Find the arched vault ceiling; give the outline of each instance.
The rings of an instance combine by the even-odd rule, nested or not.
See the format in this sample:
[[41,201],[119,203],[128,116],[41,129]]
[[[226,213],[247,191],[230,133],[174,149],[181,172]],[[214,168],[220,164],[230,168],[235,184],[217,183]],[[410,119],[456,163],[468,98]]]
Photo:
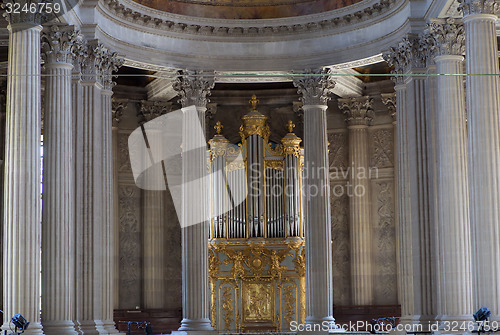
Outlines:
[[124,57],[129,66],[158,71],[170,68],[184,68],[223,71],[279,71],[300,70],[317,67],[344,64],[343,69],[382,61],[380,54],[398,42],[410,29],[410,6],[408,0],[364,0],[343,8],[326,12],[301,16],[274,19],[248,20],[201,18],[169,13],[141,5],[131,0],[106,0],[99,3],[98,14],[92,19],[97,28],[94,36]]
[[190,16],[210,18],[235,19],[264,19],[290,17],[319,13],[333,10],[345,7],[361,1],[362,0],[172,0],[168,1],[160,0],[133,0],[138,3],[162,11]]

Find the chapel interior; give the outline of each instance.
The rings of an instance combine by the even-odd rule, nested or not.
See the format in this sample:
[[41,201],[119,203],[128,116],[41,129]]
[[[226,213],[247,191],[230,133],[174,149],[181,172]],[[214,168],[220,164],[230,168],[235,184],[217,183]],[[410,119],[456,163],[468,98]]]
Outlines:
[[[0,23],[0,306],[3,330],[10,334],[18,326],[11,317],[20,313],[30,324],[23,332],[29,335],[132,334],[298,333],[291,325],[329,324],[330,329],[310,332],[322,335],[350,322],[381,320],[409,326],[422,325],[421,334],[470,334],[470,329],[449,330],[443,326],[450,322],[476,323],[474,313],[487,306],[490,321],[500,323],[500,38],[499,2],[490,0],[55,0],[61,11],[49,13],[39,0],[3,0]],[[347,332],[358,333],[369,330],[362,325]],[[439,329],[429,327],[435,321],[441,325]],[[416,334],[406,328],[401,333]]]

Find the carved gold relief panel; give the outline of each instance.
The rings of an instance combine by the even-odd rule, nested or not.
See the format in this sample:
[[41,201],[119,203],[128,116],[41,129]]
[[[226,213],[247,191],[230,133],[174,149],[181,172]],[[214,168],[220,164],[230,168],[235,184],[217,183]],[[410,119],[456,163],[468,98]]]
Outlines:
[[305,322],[305,277],[304,242],[302,238],[289,238],[271,241],[262,239],[258,242],[246,240],[239,240],[213,239],[209,245],[209,269],[211,293],[211,317],[214,328],[220,331],[275,331],[288,330],[291,321]]

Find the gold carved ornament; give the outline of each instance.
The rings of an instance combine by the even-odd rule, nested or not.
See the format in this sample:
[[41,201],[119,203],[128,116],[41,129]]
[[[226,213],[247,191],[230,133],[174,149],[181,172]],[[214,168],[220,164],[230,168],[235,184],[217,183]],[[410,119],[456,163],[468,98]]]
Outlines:
[[293,133],[293,129],[295,126],[291,120],[287,123],[288,132],[289,131],[287,135],[282,139],[283,150],[283,154],[286,156],[291,155],[291,156],[300,157],[300,143],[303,141]]
[[222,134],[223,125],[218,120],[214,128],[216,131],[216,135],[208,142],[210,146],[211,155],[212,159],[215,157],[226,156],[228,152],[228,149],[230,141],[225,138]]
[[270,135],[270,130],[267,124],[267,117],[256,110],[256,107],[259,101],[254,94],[249,102],[252,106],[252,111],[246,115],[242,119],[242,124],[239,133],[244,143],[248,137],[252,135],[258,135],[263,138],[266,144],[268,140]]

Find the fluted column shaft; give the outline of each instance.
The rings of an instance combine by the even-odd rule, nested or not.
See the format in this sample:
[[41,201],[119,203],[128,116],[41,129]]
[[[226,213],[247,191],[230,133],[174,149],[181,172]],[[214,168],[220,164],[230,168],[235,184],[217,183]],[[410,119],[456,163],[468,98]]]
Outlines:
[[372,230],[371,226],[369,164],[368,139],[368,125],[374,116],[371,107],[371,99],[366,97],[346,99],[339,99],[339,107],[345,113],[349,134],[349,159],[351,171],[349,175],[351,190],[349,196],[351,252],[351,271],[352,305],[371,305],[373,301],[373,291],[372,262]]
[[73,321],[74,317],[74,244],[72,240],[74,232],[74,197],[72,165],[73,161],[72,134],[72,114],[67,112],[71,109],[71,74],[72,68],[71,59],[67,59],[60,62],[47,54],[45,67],[47,76],[45,83],[44,157],[43,181],[42,236],[42,264],[44,265],[42,273],[42,289],[43,295],[42,314],[44,333],[49,334],[76,334]]
[[[209,318],[208,251],[209,223],[206,197],[199,193],[208,193],[206,182],[206,156],[205,151],[200,149],[201,141],[205,141],[203,134],[195,134],[204,128],[204,108],[197,107],[197,113],[192,113],[188,110],[184,112],[183,123],[183,149],[182,164],[183,168],[182,181],[182,218],[181,227],[182,249],[183,319],[179,330],[192,331],[213,330]],[[194,126],[196,122],[200,123],[201,127]]]
[[[205,132],[205,114],[210,90],[214,85],[213,77],[206,77],[200,76],[204,72],[195,72],[185,71],[173,87],[180,93],[183,109],[182,132],[182,195],[181,214],[182,268],[183,319],[179,331],[213,331],[209,317],[208,246],[210,214],[208,210],[208,200],[209,184],[206,177],[207,173],[207,158]],[[185,107],[196,105],[196,111]]]
[[360,169],[364,169],[364,173],[368,173],[368,141],[367,126],[363,125],[356,125],[352,126],[348,126],[349,132],[349,154],[352,170],[350,176],[350,180],[353,190],[353,194],[350,199],[350,219],[351,237],[352,295],[352,303],[355,305],[370,305],[373,301],[373,295],[371,263],[371,247],[372,231],[370,223],[370,200],[369,202],[370,191],[369,179],[366,177],[359,177],[361,173]]
[[[458,76],[437,76],[437,98],[438,102],[437,123],[438,192],[438,209],[440,245],[438,255],[440,267],[440,278],[439,283],[441,294],[439,315],[441,320],[472,320],[471,300],[472,296],[470,252],[470,233],[468,200],[466,131],[465,108],[465,98],[462,77]],[[455,55],[443,55],[435,58],[436,62],[436,71],[440,74],[463,74],[463,56]]]
[[400,267],[399,282],[398,284],[402,318],[407,321],[413,315],[414,311],[413,273],[411,245],[411,222],[410,215],[411,211],[409,185],[408,154],[408,144],[407,137],[408,117],[406,111],[406,93],[407,87],[400,78],[400,82],[395,84],[396,98],[396,113],[397,125],[396,130],[397,142],[396,160],[397,164],[398,204],[398,220],[399,224],[398,253]]
[[106,334],[118,334],[113,318],[114,303],[113,294],[114,290],[113,285],[114,263],[115,259],[114,254],[114,226],[117,222],[114,220],[113,171],[112,138],[112,85],[105,82],[101,95],[101,112],[100,114],[102,126],[102,170],[102,183],[101,187],[103,196],[103,229],[102,241],[103,255],[102,272],[103,270],[102,304],[103,324]]
[[333,322],[332,269],[330,203],[330,194],[327,153],[328,153],[326,106],[326,105],[304,105],[304,165],[306,206],[305,210],[306,266],[306,323],[318,324],[324,321]]
[[3,206],[4,223],[3,240],[4,253],[3,257],[4,321],[3,329],[9,329],[10,318],[17,313],[21,313],[30,323],[29,328],[24,334],[43,334],[40,322],[40,251],[41,243],[40,204],[40,163],[41,109],[40,100],[41,96],[40,77],[40,38],[41,26],[35,23],[15,23],[11,22],[8,27],[9,31],[8,80],[6,104],[7,111],[6,126],[5,170]]
[[476,1],[464,0],[462,6],[464,14],[466,69],[467,77],[467,111],[468,133],[470,202],[473,253],[475,297],[472,308],[477,309],[482,306],[486,306],[492,311],[492,319],[500,321],[500,168],[500,100],[500,82],[498,60],[498,50],[495,25],[498,16],[494,15],[495,0],[482,0]]

